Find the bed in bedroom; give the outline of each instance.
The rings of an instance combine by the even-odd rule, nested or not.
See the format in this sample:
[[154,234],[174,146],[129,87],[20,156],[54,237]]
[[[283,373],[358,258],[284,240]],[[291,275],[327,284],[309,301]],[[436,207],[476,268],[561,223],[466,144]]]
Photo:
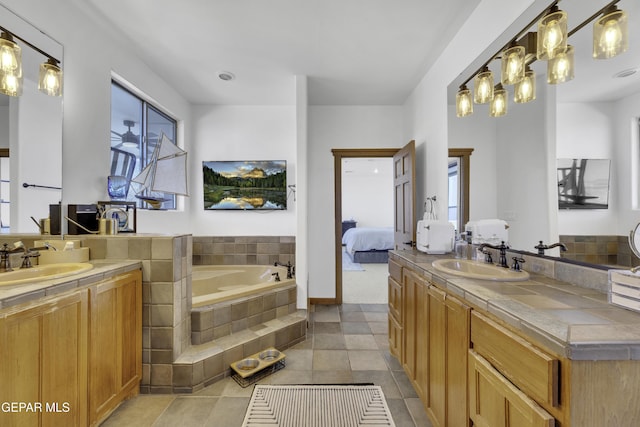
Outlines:
[[342,242],[345,247],[346,252],[355,263],[388,263],[388,250],[393,249],[394,245],[394,236],[393,227],[355,227],[347,230],[343,235]]

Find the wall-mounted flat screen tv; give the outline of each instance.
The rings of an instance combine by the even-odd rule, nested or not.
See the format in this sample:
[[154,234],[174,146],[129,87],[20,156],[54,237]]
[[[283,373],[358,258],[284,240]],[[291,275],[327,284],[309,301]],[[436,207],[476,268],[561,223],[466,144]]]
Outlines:
[[285,210],[287,201],[286,160],[265,160],[263,161],[203,161],[203,193],[205,210]]

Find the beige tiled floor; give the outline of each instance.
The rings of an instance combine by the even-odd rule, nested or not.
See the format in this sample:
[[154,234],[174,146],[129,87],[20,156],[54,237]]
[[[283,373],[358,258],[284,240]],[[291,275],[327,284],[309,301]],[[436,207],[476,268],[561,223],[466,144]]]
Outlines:
[[[311,312],[307,340],[285,351],[287,367],[263,379],[260,383],[282,384],[373,383],[382,387],[397,427],[431,427],[420,401],[398,362],[389,355],[387,337],[386,304],[345,304],[340,306],[314,306]],[[231,378],[226,378],[196,393],[187,395],[142,395],[125,402],[103,423],[102,427],[141,426],[195,426],[230,427],[241,426],[253,387],[242,388]]]

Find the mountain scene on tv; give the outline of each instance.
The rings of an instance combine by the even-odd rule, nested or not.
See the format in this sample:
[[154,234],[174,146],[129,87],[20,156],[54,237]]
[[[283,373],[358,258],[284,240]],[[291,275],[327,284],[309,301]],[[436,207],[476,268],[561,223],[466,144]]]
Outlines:
[[203,181],[204,209],[209,210],[281,210],[286,209],[286,161],[203,161]]

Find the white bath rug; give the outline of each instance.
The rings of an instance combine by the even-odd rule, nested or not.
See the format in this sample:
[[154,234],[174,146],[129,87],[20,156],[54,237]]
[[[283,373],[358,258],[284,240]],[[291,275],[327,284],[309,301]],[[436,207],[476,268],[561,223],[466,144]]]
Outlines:
[[331,426],[352,427],[368,426],[372,425],[381,426],[395,426],[380,386],[336,385],[256,385],[244,418],[243,427],[264,427],[268,426],[291,427],[327,427]]

